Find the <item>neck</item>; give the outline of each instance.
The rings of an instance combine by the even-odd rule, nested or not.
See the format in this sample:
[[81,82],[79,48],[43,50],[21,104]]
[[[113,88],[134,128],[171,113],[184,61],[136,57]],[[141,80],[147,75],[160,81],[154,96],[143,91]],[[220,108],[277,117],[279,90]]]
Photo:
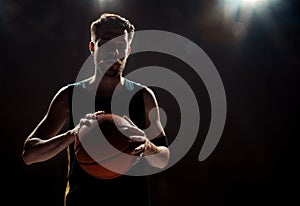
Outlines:
[[122,73],[115,77],[110,77],[96,74],[92,76],[88,82],[89,88],[92,90],[97,90],[96,95],[97,96],[105,98],[110,98],[115,90],[115,89],[119,83],[121,87],[119,88],[122,88],[124,84],[124,77],[122,77]]

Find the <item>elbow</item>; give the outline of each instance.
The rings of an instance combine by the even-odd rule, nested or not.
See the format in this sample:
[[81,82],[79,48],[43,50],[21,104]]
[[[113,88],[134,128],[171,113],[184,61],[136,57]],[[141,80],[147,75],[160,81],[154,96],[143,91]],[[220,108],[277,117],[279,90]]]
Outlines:
[[170,159],[170,152],[168,148],[164,147],[159,147],[159,152],[154,155],[155,156],[149,155],[151,156],[145,156],[146,159],[149,160],[150,164],[155,167],[159,169],[164,169],[168,166]]
[[22,158],[23,162],[27,165],[30,165],[34,163],[35,161],[35,156],[37,156],[33,154],[34,146],[34,145],[36,142],[36,140],[35,139],[31,139],[33,140],[26,141],[23,148],[22,154]]
[[24,149],[22,153],[22,158],[23,162],[27,165],[32,165],[30,164],[34,163],[32,158],[31,157],[30,153],[26,150]]
[[168,162],[164,163],[161,163],[156,165],[157,168],[160,169],[165,169],[167,167],[168,163]]
[[163,160],[165,161],[160,161],[160,162],[155,164],[155,167],[159,169],[165,169],[167,166],[169,162],[168,160]]
[[163,169],[167,167],[169,163],[170,157],[169,151],[166,151],[164,155],[164,157],[162,157],[162,161],[156,166],[160,169]]

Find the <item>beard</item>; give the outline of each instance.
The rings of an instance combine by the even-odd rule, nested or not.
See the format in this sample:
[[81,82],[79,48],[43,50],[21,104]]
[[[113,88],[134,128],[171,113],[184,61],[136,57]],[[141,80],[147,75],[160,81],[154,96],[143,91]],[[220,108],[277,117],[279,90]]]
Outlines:
[[121,60],[118,59],[117,62],[116,62],[108,68],[108,69],[104,74],[104,76],[111,77],[116,77],[120,75],[123,71],[126,63],[126,59],[124,58]]
[[121,74],[124,68],[123,64],[116,63],[114,64],[110,67],[109,68],[104,74],[104,76],[111,77],[115,77]]
[[123,59],[118,59],[115,61],[111,60],[105,61],[101,60],[99,63],[98,62],[96,67],[98,71],[102,74],[107,77],[116,77],[120,75],[123,71],[125,67],[126,63],[126,58],[121,58]]

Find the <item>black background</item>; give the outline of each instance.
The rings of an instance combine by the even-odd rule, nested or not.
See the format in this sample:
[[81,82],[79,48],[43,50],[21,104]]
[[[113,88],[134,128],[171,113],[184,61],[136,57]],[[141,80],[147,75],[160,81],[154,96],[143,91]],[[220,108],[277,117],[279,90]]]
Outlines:
[[[254,205],[274,204],[289,205],[299,200],[297,159],[299,131],[298,105],[299,83],[298,75],[299,63],[299,0],[280,0],[267,6],[265,10],[256,9],[250,12],[248,21],[239,19],[243,11],[239,10],[229,21],[225,21],[224,8],[219,2],[231,2],[212,0],[208,1],[194,0],[185,1],[181,0],[150,0],[97,1],[79,0],[42,0],[38,1],[28,0],[5,1],[0,0],[1,56],[0,66],[1,88],[1,146],[2,202],[8,201],[10,205],[21,203],[25,205],[62,205],[63,189],[64,153],[46,162],[25,167],[21,157],[22,146],[25,139],[44,115],[52,97],[60,87],[75,80],[77,73],[88,56],[89,24],[103,12],[116,12],[130,19],[135,24],[137,30],[154,29],[174,32],[187,38],[199,45],[206,53],[215,65],[223,81],[227,98],[227,120],[221,140],[212,154],[203,162],[198,162],[198,156],[209,126],[210,114],[210,102],[202,81],[182,62],[168,56],[149,53],[145,54],[135,54],[129,58],[126,73],[144,66],[157,65],[174,70],[184,77],[196,94],[201,114],[201,122],[198,136],[190,151],[177,164],[165,171],[151,176],[154,205]],[[154,87],[161,107],[165,109],[169,119],[166,129],[171,141],[176,136],[180,122],[179,110],[174,99],[168,92]],[[246,30],[236,37],[233,32],[237,25],[245,26]]]

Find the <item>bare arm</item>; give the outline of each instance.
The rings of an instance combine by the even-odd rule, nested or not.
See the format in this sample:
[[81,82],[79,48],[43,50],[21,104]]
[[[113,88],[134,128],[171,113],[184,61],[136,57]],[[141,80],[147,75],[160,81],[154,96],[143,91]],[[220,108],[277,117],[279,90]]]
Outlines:
[[146,139],[145,143],[141,145],[137,148],[137,151],[143,150],[143,155],[150,165],[151,165],[158,168],[162,168],[166,167],[169,161],[170,155],[169,149],[165,146],[158,146],[152,143],[150,139],[160,138],[159,137],[165,136],[165,133],[160,121],[160,117],[157,100],[154,94],[150,89],[146,87],[144,91],[145,116],[146,128],[145,133],[147,138]]
[[25,164],[29,165],[33,163],[41,162],[49,159],[53,157],[59,153],[75,140],[75,129],[66,132],[61,134],[58,134],[66,122],[70,113],[69,102],[67,87],[63,87],[54,97],[51,102],[49,106],[46,114],[41,121],[33,131],[26,139],[24,144],[22,156]]

